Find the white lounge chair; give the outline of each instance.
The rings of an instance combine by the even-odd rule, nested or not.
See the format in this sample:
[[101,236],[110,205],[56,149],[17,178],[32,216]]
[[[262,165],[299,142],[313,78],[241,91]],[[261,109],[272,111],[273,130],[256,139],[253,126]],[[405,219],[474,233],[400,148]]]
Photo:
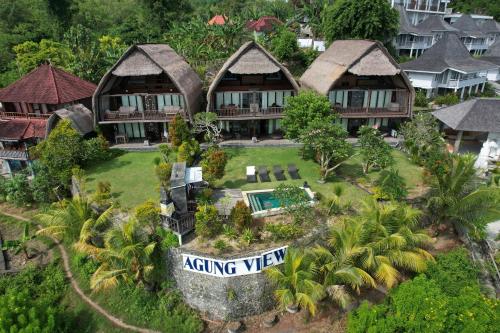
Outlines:
[[256,173],[256,167],[254,166],[247,166],[246,169],[247,182],[249,182],[253,183],[257,182]]

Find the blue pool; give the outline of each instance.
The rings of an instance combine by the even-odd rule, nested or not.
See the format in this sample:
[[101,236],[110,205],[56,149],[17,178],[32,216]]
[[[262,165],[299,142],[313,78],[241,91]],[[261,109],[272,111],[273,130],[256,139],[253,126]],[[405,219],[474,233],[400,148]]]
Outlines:
[[[281,207],[278,199],[274,197],[272,191],[265,191],[261,192],[255,192],[247,193],[247,195],[250,207],[254,213],[256,212],[265,211],[271,209],[277,209]],[[304,190],[304,195],[308,201],[312,199],[306,190]]]

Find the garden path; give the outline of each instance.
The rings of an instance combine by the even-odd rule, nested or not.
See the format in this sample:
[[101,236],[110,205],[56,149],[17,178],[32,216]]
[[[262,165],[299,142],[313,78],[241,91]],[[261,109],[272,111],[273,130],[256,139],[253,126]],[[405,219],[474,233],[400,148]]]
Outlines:
[[[79,286],[77,282],[74,278],[70,268],[69,261],[69,257],[64,247],[60,242],[53,238],[52,239],[58,247],[60,251],[63,262],[63,268],[67,277],[70,282],[72,287],[79,297],[93,309],[99,313],[107,319],[114,325],[120,328],[126,329],[131,331],[143,333],[161,333],[158,331],[152,330],[131,325],[127,324],[120,319],[110,314],[103,308],[98,304],[89,298],[82,290]],[[30,220],[22,216],[10,213],[2,212],[2,214],[27,222],[31,222]],[[37,225],[38,229],[41,227]]]

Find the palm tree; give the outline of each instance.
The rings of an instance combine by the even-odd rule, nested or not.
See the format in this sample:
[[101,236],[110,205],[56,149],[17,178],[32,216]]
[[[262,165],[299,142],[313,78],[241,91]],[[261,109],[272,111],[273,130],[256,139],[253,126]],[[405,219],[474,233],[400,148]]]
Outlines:
[[475,167],[474,169],[475,156],[468,154],[462,155],[452,154],[444,160],[444,172],[435,174],[430,195],[428,202],[428,207],[437,224],[453,222],[456,228],[466,228],[477,236],[484,230],[486,222],[484,217],[491,212],[498,212],[500,205],[500,188],[494,183],[487,185],[481,185],[475,176]]
[[149,241],[148,236],[140,227],[135,219],[131,219],[121,225],[114,227],[107,232],[105,238],[105,248],[95,248],[93,253],[100,266],[93,275],[90,282],[91,288],[95,290],[108,289],[116,286],[120,281],[128,283],[141,283],[148,285],[148,279],[154,268],[151,257],[158,243]]
[[89,201],[86,197],[76,196],[71,199],[65,199],[53,204],[52,206],[47,212],[36,215],[35,218],[45,227],[37,232],[37,234],[44,234],[59,238],[64,238],[70,241],[78,240],[82,228],[86,221],[87,221],[93,217],[93,212]]
[[316,303],[324,297],[324,291],[322,285],[314,280],[314,271],[313,257],[301,250],[289,247],[287,251],[282,269],[275,267],[270,268],[264,271],[270,279],[276,284],[278,289],[275,290],[274,294],[282,310],[293,308],[295,306],[299,306],[307,310],[313,317],[316,313],[317,309]]
[[365,251],[360,259],[363,267],[371,273],[378,282],[390,288],[396,284],[400,276],[400,270],[420,273],[426,270],[428,261],[433,259],[431,254],[424,249],[431,243],[431,238],[423,232],[415,230],[422,212],[405,204],[395,203],[380,204],[372,197],[364,201],[360,216],[363,225],[360,236],[362,242],[365,246]]
[[72,246],[78,251],[83,252],[93,255],[97,246],[101,248],[104,246],[103,241],[103,234],[111,225],[111,218],[114,212],[114,205],[112,205],[102,213],[98,215],[94,214],[84,222],[80,230],[79,238],[77,242]]
[[352,291],[359,293],[361,287],[366,286],[375,287],[376,283],[369,273],[359,265],[359,258],[364,254],[366,250],[360,239],[362,232],[363,224],[358,220],[345,220],[333,227],[328,242],[328,248],[317,245],[312,251],[315,258],[316,275],[322,283],[327,293],[341,308],[345,308],[351,299],[350,293]]
[[29,223],[25,223],[23,228],[23,232],[20,238],[16,240],[9,240],[5,241],[3,245],[2,250],[13,250],[16,255],[22,252],[24,255],[26,261],[31,258],[28,252],[29,251],[28,242],[35,238],[37,234],[33,235],[30,235],[29,230]]

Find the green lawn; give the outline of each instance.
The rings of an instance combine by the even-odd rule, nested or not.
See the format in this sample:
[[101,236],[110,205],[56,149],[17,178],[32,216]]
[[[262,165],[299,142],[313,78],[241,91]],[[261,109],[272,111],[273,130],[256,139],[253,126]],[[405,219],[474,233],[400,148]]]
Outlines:
[[[285,175],[288,177],[286,170],[288,163],[296,163],[302,180],[293,180],[289,178],[284,182],[301,186],[306,180],[314,192],[318,192],[327,197],[331,194],[335,185],[340,184],[344,187],[344,201],[350,201],[354,204],[367,195],[367,193],[339,177],[331,175],[325,184],[316,183],[319,178],[319,165],[313,161],[302,159],[298,148],[289,148],[274,147],[270,148],[235,148],[227,149],[229,160],[225,171],[225,175],[216,185],[220,187],[231,188],[240,188],[244,190],[269,189],[274,188],[283,182],[276,181],[272,172],[272,166],[279,163],[285,171]],[[422,172],[421,168],[412,164],[403,153],[394,150],[393,154],[396,161],[396,167],[407,182],[409,188],[414,190],[422,181]],[[372,182],[378,177],[379,171],[372,171],[367,176],[363,174],[359,155],[354,157],[339,169],[339,174],[363,182]],[[270,172],[271,182],[265,183],[246,183],[246,166],[255,166],[266,165]]]
[[149,199],[159,200],[159,184],[154,172],[154,158],[161,155],[157,152],[127,152],[122,155],[93,166],[86,170],[86,188],[88,192],[95,190],[96,186],[99,181],[109,181],[111,185],[112,196],[119,201],[123,208],[132,208]]

